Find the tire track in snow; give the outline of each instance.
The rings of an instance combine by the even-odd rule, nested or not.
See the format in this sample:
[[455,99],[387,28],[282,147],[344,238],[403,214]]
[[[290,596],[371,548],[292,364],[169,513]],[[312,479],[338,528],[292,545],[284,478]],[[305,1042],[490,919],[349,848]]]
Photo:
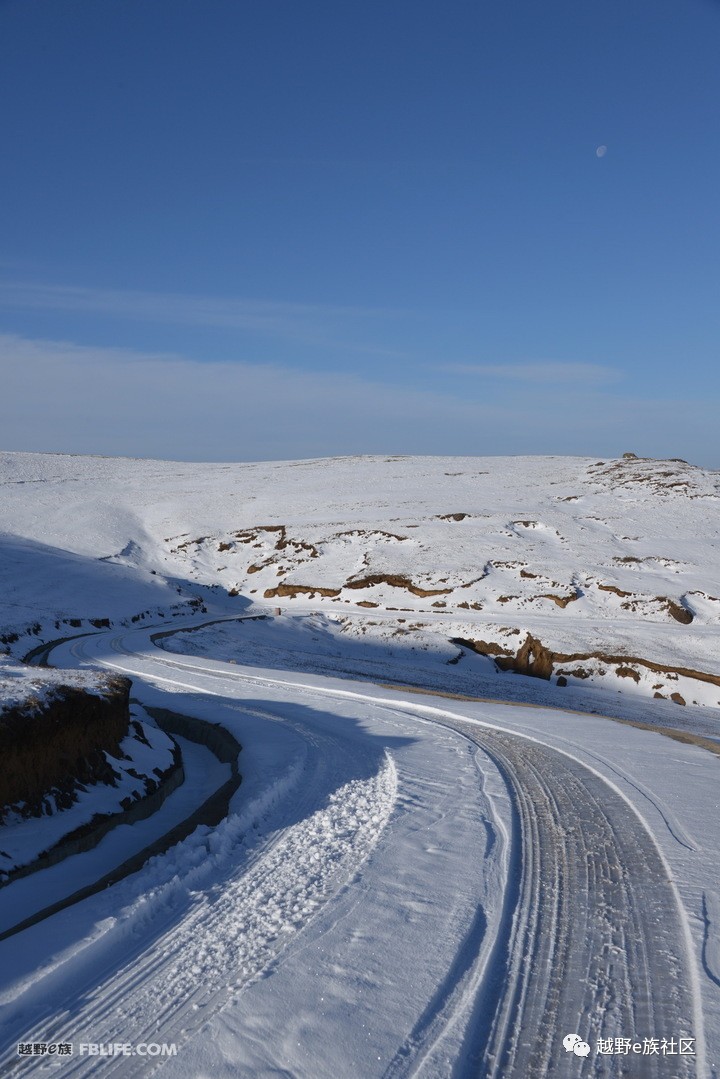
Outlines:
[[[436,721],[468,737],[494,760],[512,793],[514,816],[507,890],[498,935],[491,943],[470,928],[441,992],[416,1025],[383,1074],[383,1079],[408,1079],[412,1076],[451,1076],[455,1079],[583,1079],[627,1076],[648,1079],[678,1079],[702,1074],[702,1031],[694,1029],[696,1010],[682,915],[665,864],[640,817],[606,781],[572,757],[531,740],[438,713]],[[696,1037],[699,1056],[605,1056],[596,1053],[597,1040],[611,1038]],[[464,1024],[464,1039],[460,1055],[452,1062],[443,1055],[443,1041],[450,1027]],[[562,1037],[576,1032],[592,1046],[586,1060],[564,1052]]]
[[[316,775],[304,784],[305,795],[295,807],[295,822],[287,826],[248,864],[218,887],[198,897],[179,923],[165,932],[147,949],[82,993],[78,1003],[42,1021],[42,1040],[62,1039],[70,1028],[76,1042],[141,1042],[161,1040],[181,1044],[213,1013],[256,978],[279,956],[285,943],[310,920],[317,911],[355,875],[376,844],[392,812],[396,794],[396,771],[391,757],[387,753],[379,771],[368,778],[353,779],[334,789],[322,806],[312,804],[326,784],[317,773],[331,769],[334,776],[347,754],[332,739],[316,736],[313,757]],[[98,1059],[78,1056],[63,1062],[63,1075],[146,1075],[163,1061],[124,1057]],[[209,853],[223,843],[233,844],[231,819],[207,837]],[[48,1065],[43,1059],[21,1061],[8,1075],[34,1074]]]
[[[509,930],[499,975],[503,986],[494,1013],[487,1012],[487,1000],[480,997],[456,1073],[491,1079],[610,1076],[629,1074],[642,1079],[669,1075],[666,1056],[602,1056],[594,1052],[598,1039],[693,1036],[693,1003],[681,915],[664,863],[641,820],[603,780],[576,761],[545,746],[499,732],[487,732],[453,723],[486,750],[503,770],[514,793],[517,814],[515,843],[519,843],[518,903]],[[565,1033],[577,1033],[591,1045],[591,1055],[583,1060],[565,1052],[561,1043]],[[673,1079],[695,1076],[696,1060],[688,1055],[672,1059]]]
[[[643,821],[611,784],[565,753],[548,748],[538,741],[467,721],[444,710],[406,703],[408,715],[444,724],[478,744],[499,766],[514,797],[515,817],[506,914],[494,947],[483,955],[482,933],[470,931],[462,946],[470,951],[450,959],[448,977],[434,1014],[421,1019],[385,1074],[394,1077],[418,1075],[496,1079],[613,1077],[631,1074],[639,1079],[669,1078],[684,1079],[703,1074],[702,1062],[689,1057],[605,1057],[594,1054],[596,1039],[621,1036],[636,1040],[645,1037],[697,1036],[701,1052],[701,1030],[693,1030],[694,1009],[692,965],[682,913],[665,863]],[[439,1064],[445,1024],[461,1023],[465,1033],[461,1053],[449,1066]],[[562,1036],[577,1032],[594,1048],[585,1061],[563,1051]],[[398,704],[357,693],[308,687],[313,693],[366,700],[373,708]],[[218,1008],[232,991],[226,986],[206,999]],[[134,1073],[125,1058],[119,1066],[126,1075],[147,1074],[147,1064]],[[249,681],[292,685],[281,680],[254,676]],[[186,1007],[177,1022],[189,1023]],[[157,1026],[146,1027],[155,1036]]]

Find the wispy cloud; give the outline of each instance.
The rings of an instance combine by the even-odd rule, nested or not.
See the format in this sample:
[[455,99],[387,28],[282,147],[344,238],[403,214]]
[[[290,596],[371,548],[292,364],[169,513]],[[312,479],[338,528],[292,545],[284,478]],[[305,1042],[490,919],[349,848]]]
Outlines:
[[53,310],[78,311],[206,325],[271,328],[301,319],[323,315],[341,316],[358,314],[362,309],[236,298],[222,298],[182,294],[11,282],[0,282],[0,300],[3,304]]
[[67,342],[29,340],[12,335],[0,335],[0,366],[3,371],[3,391],[0,397],[0,443],[6,448],[219,460],[248,460],[318,456],[339,452],[354,453],[390,450],[401,445],[411,445],[414,452],[439,452],[447,416],[467,429],[482,415],[489,421],[494,410],[408,387],[390,387],[374,379],[343,372],[303,371],[280,364],[198,362],[185,356],[82,346]]
[[622,372],[610,366],[579,362],[534,361],[536,362],[496,364],[451,364],[443,365],[443,370],[457,374],[473,375],[488,378],[538,384],[566,384],[602,385],[618,381],[623,377]]
[[476,394],[455,379],[441,392],[382,382],[380,378],[340,372],[300,371],[281,364],[201,363],[183,356],[98,348],[0,335],[0,368],[3,372],[0,400],[0,448],[201,460],[263,460],[364,453],[458,454],[613,454],[629,450],[649,456],[680,456],[713,466],[720,464],[712,435],[718,405],[710,400],[634,398],[591,386],[560,386],[539,405],[534,393],[518,393],[517,383],[503,383],[490,404],[481,386]]
[[386,355],[401,355],[362,340],[363,332],[379,320],[408,314],[382,309],[335,305],[307,304],[291,302],[132,290],[105,289],[76,286],[0,281],[0,305],[11,308],[106,316],[122,319],[146,321],[169,325],[227,329],[316,345],[333,346]]

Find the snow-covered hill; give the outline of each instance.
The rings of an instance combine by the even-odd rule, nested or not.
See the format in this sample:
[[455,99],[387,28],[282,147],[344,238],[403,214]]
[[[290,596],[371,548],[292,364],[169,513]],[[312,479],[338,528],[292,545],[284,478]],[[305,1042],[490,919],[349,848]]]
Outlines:
[[324,611],[323,631],[335,653],[400,649],[441,661],[461,692],[472,691],[473,675],[495,668],[472,653],[490,656],[504,666],[549,677],[554,685],[592,686],[697,705],[720,706],[720,662],[715,641],[720,618],[720,475],[677,460],[651,459],[360,457],[254,464],[197,464],[39,454],[4,454],[0,456],[2,503],[0,634],[19,655],[40,641],[91,629],[104,618],[118,624],[205,609],[218,616],[280,606],[284,613]]

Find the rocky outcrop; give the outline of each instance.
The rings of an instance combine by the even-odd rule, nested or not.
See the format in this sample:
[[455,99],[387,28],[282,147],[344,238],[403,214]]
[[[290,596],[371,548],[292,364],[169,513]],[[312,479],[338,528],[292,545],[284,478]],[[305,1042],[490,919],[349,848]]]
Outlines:
[[513,670],[521,674],[549,680],[552,674],[555,655],[529,633],[525,641],[518,651],[515,657],[497,657],[495,661],[497,666],[502,670]]
[[348,580],[344,587],[348,589],[361,589],[383,584],[393,587],[404,589],[419,597],[425,597],[448,594],[452,592],[452,588],[426,589],[414,584],[410,579],[403,575],[380,573],[375,573],[353,580]]
[[173,750],[171,764],[165,769],[156,768],[153,775],[146,778],[145,784],[146,794],[122,799],[120,803],[121,809],[113,813],[95,814],[92,818],[65,835],[55,844],[42,852],[29,863],[0,870],[0,888],[41,870],[57,864],[66,858],[94,849],[108,833],[119,825],[132,825],[138,821],[147,819],[161,807],[168,796],[184,782],[185,776],[180,747],[173,741]]
[[340,590],[318,586],[308,585],[299,585],[281,584],[275,587],[267,589],[264,593],[264,598],[286,597],[293,598],[299,595],[309,595],[312,599],[317,595],[329,597],[339,596]]
[[[690,668],[659,663],[640,657],[598,651],[579,653],[562,653],[551,650],[535,637],[528,633],[524,642],[515,654],[506,648],[493,642],[452,638],[451,643],[467,648],[487,658],[493,659],[498,669],[549,680],[557,673],[559,685],[567,685],[567,677],[588,678],[591,672],[581,667],[567,668],[568,664],[596,661],[613,670],[618,677],[629,677],[639,683],[640,677],[637,667],[672,678],[681,677],[720,687],[720,676]],[[669,698],[678,703],[685,703],[678,693]]]
[[117,778],[104,753],[117,757],[121,740],[128,734],[130,720],[129,707],[130,680],[122,677],[107,677],[101,685],[91,690],[76,686],[59,684],[37,701],[30,697],[2,710],[0,717],[0,817],[12,805],[25,815],[40,815],[48,808],[43,804],[51,793],[57,809],[72,804],[77,786],[101,781],[113,785]]
[[[407,577],[403,575],[380,573],[376,573],[346,581],[343,587],[352,590],[364,589],[383,584],[391,587],[403,589],[419,597],[425,597],[449,594],[453,589],[445,588],[425,589],[415,584]],[[317,595],[329,597],[336,597],[340,595],[341,589],[336,589],[312,585],[282,584],[264,591],[264,598],[287,597],[293,597],[305,594],[313,597]]]

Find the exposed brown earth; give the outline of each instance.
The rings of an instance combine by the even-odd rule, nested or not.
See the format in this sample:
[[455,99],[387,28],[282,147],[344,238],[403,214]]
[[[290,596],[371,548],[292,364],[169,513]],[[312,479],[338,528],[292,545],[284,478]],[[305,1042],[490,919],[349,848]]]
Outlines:
[[640,676],[638,672],[631,667],[621,666],[622,667],[617,667],[615,672],[618,677],[628,677],[633,679],[638,684],[640,680]]
[[528,633],[527,638],[514,657],[496,658],[495,663],[501,670],[514,670],[520,673],[549,680],[551,676],[553,667],[553,654]]
[[0,820],[4,808],[23,803],[23,813],[40,816],[44,797],[52,790],[57,805],[71,805],[75,799],[77,785],[101,781],[114,785],[116,776],[106,759],[105,752],[117,757],[120,742],[128,733],[130,720],[129,707],[130,679],[112,676],[107,679],[102,695],[71,686],[59,686],[50,699],[34,706],[29,702],[3,710],[0,720],[0,758],[3,764],[0,774]]
[[[262,533],[273,533],[278,534],[273,546],[274,551],[282,551],[290,547],[298,551],[308,551],[312,558],[319,557],[319,552],[313,544],[303,541],[289,538],[287,534],[287,527],[283,525],[263,525],[235,533],[235,538],[244,544],[251,543],[256,544]],[[266,565],[273,561],[271,557],[265,564]]]
[[[408,537],[400,535],[383,530],[374,529],[370,530],[356,529],[350,529],[335,534],[335,538],[340,538],[346,536],[361,536],[365,538],[370,539],[377,537],[392,539],[401,542],[406,541]],[[406,527],[417,527],[417,525],[409,525]]]
[[[604,481],[614,487],[631,487],[635,485],[644,485],[649,486],[653,494],[664,495],[680,490],[689,497],[708,497],[708,494],[691,492],[693,488],[697,488],[700,470],[683,460],[674,458],[661,460],[625,456],[621,459],[589,466],[588,471],[589,477],[598,481]],[[671,469],[667,465],[675,465]]]
[[598,584],[598,589],[604,591],[612,593],[619,596],[619,597],[626,598],[634,594],[628,591],[625,591],[613,585],[608,585]]
[[692,611],[685,607],[668,598],[664,598],[664,604],[666,609],[675,620],[682,624],[689,624],[693,622],[694,618]]
[[408,578],[402,575],[386,574],[371,574],[353,581],[347,581],[344,587],[350,589],[360,589],[381,584],[386,584],[392,587],[404,589],[419,597],[449,594],[453,590],[449,588],[442,589],[424,589],[416,585]]
[[542,594],[532,598],[537,599],[547,599],[551,600],[559,607],[565,609],[569,603],[576,601],[580,598],[578,593],[572,593],[567,596],[561,596],[553,594]]
[[337,597],[340,593],[340,589],[333,589],[316,586],[281,584],[273,588],[267,589],[264,593],[264,598],[285,597],[295,598],[295,596],[305,594],[313,597],[317,595],[329,597]]
[[[380,584],[386,584],[392,587],[404,589],[419,597],[424,597],[449,594],[452,590],[447,588],[435,589],[424,589],[416,585],[408,578],[400,575],[386,574],[371,574],[356,580],[347,581],[343,587],[349,589],[355,590],[367,588]],[[331,597],[338,597],[342,589],[335,589],[306,585],[280,584],[274,588],[268,589],[264,592],[264,598],[272,598],[278,596],[295,596],[301,594],[317,595]]]
[[487,642],[480,640],[475,640],[460,638],[451,638],[451,643],[461,647],[465,647],[481,655],[489,657],[498,656],[510,657],[514,655],[511,650],[494,642]]
[[199,545],[206,541],[209,537],[201,536],[196,539],[192,540],[190,539],[182,543],[177,545],[174,549],[175,551],[179,551],[195,545]]
[[486,657],[493,658],[498,668],[549,680],[557,667],[563,668],[558,672],[561,676],[570,675],[582,677],[577,670],[571,671],[564,669],[565,665],[595,660],[609,667],[620,668],[625,672],[620,677],[635,676],[628,673],[631,667],[643,667],[647,670],[673,678],[684,677],[720,687],[720,676],[690,668],[671,666],[654,662],[645,658],[599,652],[575,653],[568,654],[553,651],[544,646],[539,640],[528,634],[524,643],[515,654],[493,642],[475,641],[452,638],[451,643],[465,646]]
[[635,595],[632,599],[625,600],[621,605],[622,609],[635,612],[640,610],[649,603],[657,603],[675,620],[682,624],[688,625],[694,621],[694,612],[666,596],[644,597]]

